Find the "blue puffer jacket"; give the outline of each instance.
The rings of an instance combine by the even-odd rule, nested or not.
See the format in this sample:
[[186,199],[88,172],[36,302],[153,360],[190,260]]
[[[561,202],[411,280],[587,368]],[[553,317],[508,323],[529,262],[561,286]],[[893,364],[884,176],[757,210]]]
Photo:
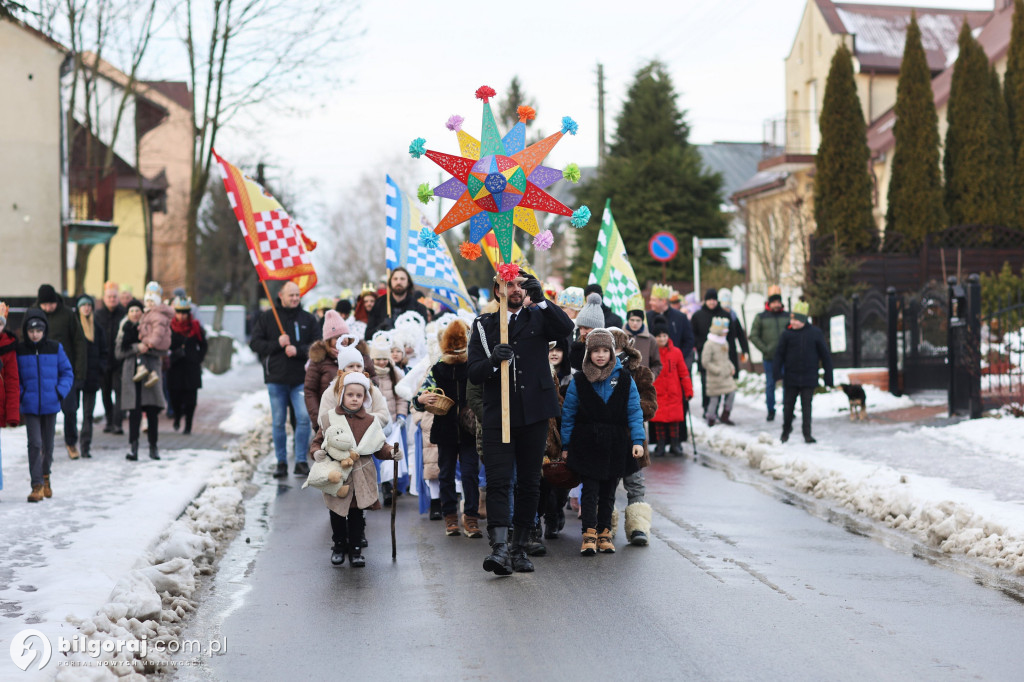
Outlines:
[[22,414],[42,415],[55,414],[61,411],[61,404],[65,396],[71,391],[74,381],[74,371],[61,343],[47,339],[45,333],[43,339],[38,343],[32,343],[28,338],[27,326],[30,319],[38,318],[46,322],[47,318],[41,309],[32,308],[27,311],[23,325],[23,341],[18,344],[17,352],[21,393],[20,409]]

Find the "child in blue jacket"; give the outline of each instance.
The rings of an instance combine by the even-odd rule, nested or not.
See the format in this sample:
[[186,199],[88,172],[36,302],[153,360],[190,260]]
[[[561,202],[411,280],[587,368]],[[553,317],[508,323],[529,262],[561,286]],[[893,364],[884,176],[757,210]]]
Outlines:
[[74,382],[74,372],[65,351],[59,342],[47,339],[47,317],[41,309],[31,308],[27,311],[23,325],[23,340],[18,344],[17,353],[21,397],[20,406],[22,420],[27,429],[29,463],[32,489],[27,501],[35,502],[52,497],[50,479],[56,420],[64,399],[71,392]]
[[637,387],[616,356],[614,338],[606,328],[591,330],[586,339],[586,351],[581,371],[575,374],[566,394],[563,406],[561,432],[563,454],[569,468],[581,477],[582,491],[580,500],[583,537],[581,556],[593,556],[599,551],[612,554],[615,550],[610,531],[615,494],[620,479],[638,470],[637,460],[642,457],[644,437],[643,416]]

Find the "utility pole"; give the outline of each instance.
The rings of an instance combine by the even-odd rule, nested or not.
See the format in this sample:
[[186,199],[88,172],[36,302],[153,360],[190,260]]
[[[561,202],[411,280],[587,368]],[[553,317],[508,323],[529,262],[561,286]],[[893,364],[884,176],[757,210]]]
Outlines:
[[604,86],[603,65],[598,62],[598,143],[599,147],[598,152],[598,169],[604,166],[605,150],[604,95],[605,95]]

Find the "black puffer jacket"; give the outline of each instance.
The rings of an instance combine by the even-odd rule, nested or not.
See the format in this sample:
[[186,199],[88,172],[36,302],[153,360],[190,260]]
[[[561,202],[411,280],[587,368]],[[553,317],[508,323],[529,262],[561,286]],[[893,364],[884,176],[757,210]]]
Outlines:
[[108,354],[109,343],[104,330],[100,325],[94,323],[94,338],[91,342],[86,339],[86,372],[84,384],[82,388],[87,391],[95,391],[100,389],[102,377],[112,360],[112,356]]
[[818,375],[819,363],[824,369],[824,381],[826,386],[833,386],[833,363],[821,329],[806,323],[801,329],[786,329],[780,337],[774,360],[777,372],[782,374],[784,385],[796,387],[810,387],[818,385]]

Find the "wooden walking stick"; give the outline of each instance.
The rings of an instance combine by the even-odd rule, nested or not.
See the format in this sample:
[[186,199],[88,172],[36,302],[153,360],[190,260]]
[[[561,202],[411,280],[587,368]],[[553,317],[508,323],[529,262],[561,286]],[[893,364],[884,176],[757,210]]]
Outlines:
[[[392,497],[390,526],[391,532],[392,558],[395,562],[397,554],[396,533],[397,488],[398,480],[398,459],[393,459],[393,482],[394,490]],[[400,446],[396,445],[396,449]]]
[[[500,366],[501,396],[502,443],[510,443],[511,439],[510,428],[510,380],[509,375],[510,361],[502,361]],[[500,336],[500,343],[507,344],[509,339],[508,332],[508,317],[507,288],[508,284],[503,278],[500,290],[500,307],[499,314]]]
[[274,317],[281,335],[285,335],[285,332],[273,299],[267,286],[265,280],[260,279],[260,281],[267,296]]

